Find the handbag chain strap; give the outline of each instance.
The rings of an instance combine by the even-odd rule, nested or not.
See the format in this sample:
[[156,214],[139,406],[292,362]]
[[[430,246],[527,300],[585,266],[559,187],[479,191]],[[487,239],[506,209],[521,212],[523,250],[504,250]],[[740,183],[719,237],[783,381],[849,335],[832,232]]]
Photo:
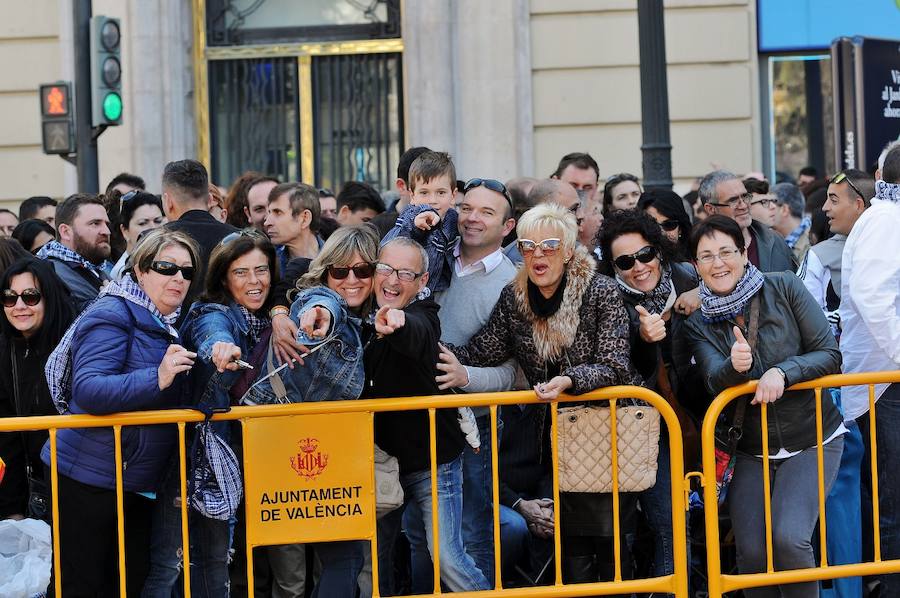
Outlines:
[[[737,444],[742,435],[742,427],[747,405],[747,400],[740,400],[736,406],[732,424],[728,431],[729,441],[729,453],[733,455],[736,450]],[[757,295],[752,299],[750,311],[750,316],[747,340],[752,352],[755,348],[757,343],[758,335],[759,305],[759,296]]]

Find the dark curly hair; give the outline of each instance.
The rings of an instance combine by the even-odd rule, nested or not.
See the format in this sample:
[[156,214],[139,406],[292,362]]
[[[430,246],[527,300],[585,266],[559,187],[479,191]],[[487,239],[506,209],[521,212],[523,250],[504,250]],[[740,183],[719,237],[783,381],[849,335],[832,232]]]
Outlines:
[[663,263],[670,263],[679,261],[678,250],[665,236],[658,223],[645,212],[636,210],[616,211],[605,218],[597,235],[594,240],[595,245],[600,248],[601,256],[599,267],[600,272],[609,276],[615,276],[615,269],[613,264],[612,243],[619,237],[625,234],[636,233],[640,235],[652,246],[657,250]]

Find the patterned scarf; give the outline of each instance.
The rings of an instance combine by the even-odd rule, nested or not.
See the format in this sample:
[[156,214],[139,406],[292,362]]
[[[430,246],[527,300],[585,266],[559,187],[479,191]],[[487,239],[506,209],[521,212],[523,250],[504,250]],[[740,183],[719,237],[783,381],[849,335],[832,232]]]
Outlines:
[[724,321],[742,313],[745,306],[762,287],[764,280],[763,274],[752,264],[748,262],[743,275],[732,292],[724,297],[713,293],[701,279],[700,285],[701,311],[704,320],[708,322]]
[[175,331],[173,327],[179,316],[181,308],[177,308],[174,312],[166,316],[162,315],[160,311],[140,286],[134,280],[130,275],[126,275],[119,281],[112,281],[101,291],[99,296],[110,295],[120,297],[148,310],[156,318],[162,323],[169,327],[171,331]]
[[811,217],[804,217],[798,227],[785,237],[785,241],[790,248],[793,249],[799,239],[811,226]]
[[615,279],[620,289],[624,295],[633,299],[650,313],[655,314],[663,314],[674,302],[675,298],[674,296],[675,292],[671,278],[671,268],[667,265],[663,265],[660,281],[654,289],[646,293],[633,288],[623,281],[619,274],[616,274]]
[[884,201],[888,201],[896,203],[900,203],[900,184],[890,183],[879,179],[875,184],[876,198]]
[[53,240],[44,245],[36,254],[39,259],[46,259],[52,257],[68,263],[73,263],[84,267],[94,274],[98,279],[105,280],[109,277],[105,273],[110,271],[112,267],[106,259],[101,265],[94,264],[88,261],[78,253],[61,244],[59,241]]
[[269,327],[269,322],[267,318],[257,316],[251,312],[245,307],[238,304],[238,308],[248,325],[249,329],[249,335],[253,345],[257,344],[263,332],[268,325]]

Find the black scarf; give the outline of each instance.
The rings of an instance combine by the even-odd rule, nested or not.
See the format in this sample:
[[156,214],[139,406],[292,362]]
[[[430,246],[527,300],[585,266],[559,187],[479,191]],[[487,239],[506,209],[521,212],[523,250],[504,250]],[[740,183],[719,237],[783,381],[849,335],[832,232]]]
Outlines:
[[541,293],[538,287],[529,279],[527,283],[529,305],[536,316],[543,318],[548,318],[555,314],[560,307],[562,302],[567,280],[567,273],[564,272],[558,287],[551,297],[545,298]]

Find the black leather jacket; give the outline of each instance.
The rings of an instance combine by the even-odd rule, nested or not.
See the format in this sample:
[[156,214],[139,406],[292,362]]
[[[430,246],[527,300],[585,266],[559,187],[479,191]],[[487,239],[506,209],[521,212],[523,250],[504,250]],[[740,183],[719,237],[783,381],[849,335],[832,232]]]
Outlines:
[[[684,326],[686,339],[700,368],[709,391],[715,395],[727,388],[762,376],[768,368],[779,367],[786,375],[785,386],[840,372],[841,356],[828,322],[813,298],[793,272],[764,273],[765,283],[758,293],[760,301],[758,339],[753,351],[753,366],[747,373],[737,373],[731,365],[730,352],[735,340],[733,332],[735,321],[705,322],[700,309],[690,316]],[[815,400],[814,391],[791,391],[768,406],[769,453],[776,454],[781,447],[793,452],[816,445]],[[761,454],[760,407],[751,405],[746,410],[742,438],[737,448],[744,453]],[[841,423],[840,412],[826,395],[822,400],[824,438],[830,436]],[[744,320],[749,323],[749,302],[745,309]]]

